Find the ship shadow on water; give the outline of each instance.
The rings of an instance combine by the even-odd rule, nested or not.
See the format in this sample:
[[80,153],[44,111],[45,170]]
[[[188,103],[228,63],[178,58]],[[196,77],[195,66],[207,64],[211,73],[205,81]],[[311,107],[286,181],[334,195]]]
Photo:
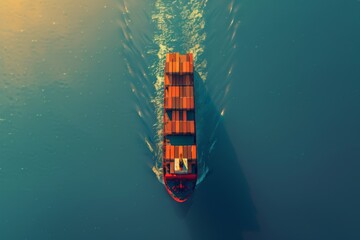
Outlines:
[[221,119],[219,110],[216,107],[199,75],[195,72],[196,91],[197,119],[197,135],[199,152],[203,152],[203,157],[210,171],[206,178],[197,188],[194,194],[189,201],[183,204],[176,204],[177,212],[183,216],[188,225],[190,234],[193,239],[242,239],[243,232],[252,231],[259,231],[259,226],[256,217],[256,210],[252,200],[248,184],[240,165],[241,159],[239,159],[229,137],[226,129]]

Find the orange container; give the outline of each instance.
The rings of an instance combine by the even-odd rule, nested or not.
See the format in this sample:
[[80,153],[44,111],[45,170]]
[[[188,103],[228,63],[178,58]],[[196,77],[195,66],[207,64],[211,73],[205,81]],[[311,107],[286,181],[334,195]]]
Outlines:
[[196,147],[194,144],[192,147],[192,159],[196,159]]
[[168,159],[170,158],[170,146],[168,145],[166,145],[165,152],[165,158]]
[[175,127],[175,121],[172,121],[171,123],[171,127],[172,133],[174,133],[176,128],[175,129],[176,125]]
[[176,128],[175,132],[177,133],[181,132],[180,131],[179,121],[176,121]]
[[193,63],[193,54],[191,53],[188,54],[189,58],[189,62]]
[[176,72],[179,72],[179,68],[180,58],[179,53],[176,53],[175,56],[176,68]]
[[170,162],[170,174],[174,174],[174,162]]
[[174,146],[170,146],[170,159],[174,159]]
[[174,157],[177,158],[178,158],[179,154],[179,147],[177,146],[175,146]]
[[169,151],[168,155],[168,159],[171,159],[172,147],[171,145],[168,145],[168,153]]
[[182,133],[183,133],[183,122],[181,121],[179,121],[179,132]]
[[171,122],[168,122],[167,125],[167,133],[170,134],[172,133],[171,124]]
[[183,157],[183,146],[179,146],[179,156],[182,157]]
[[183,148],[184,154],[184,158],[188,158],[188,153],[187,155],[188,150],[187,152],[187,146],[184,146],[184,150]]

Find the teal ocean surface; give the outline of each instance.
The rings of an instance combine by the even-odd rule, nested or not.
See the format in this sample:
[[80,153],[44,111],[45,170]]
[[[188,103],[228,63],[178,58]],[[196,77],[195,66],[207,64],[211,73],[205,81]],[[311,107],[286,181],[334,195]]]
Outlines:
[[[193,240],[223,239],[264,240],[360,240],[360,2],[356,0],[303,1],[197,0],[115,0],[79,1],[2,0],[0,6],[0,240],[154,239]],[[200,176],[195,193],[187,203],[179,204],[173,201],[162,184],[161,152],[164,59],[167,52],[193,52],[195,64],[198,154]]]

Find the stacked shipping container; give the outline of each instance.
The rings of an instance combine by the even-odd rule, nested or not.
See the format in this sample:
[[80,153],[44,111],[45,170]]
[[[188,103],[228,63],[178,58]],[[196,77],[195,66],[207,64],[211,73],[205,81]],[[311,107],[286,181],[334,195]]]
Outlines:
[[[195,112],[194,89],[193,64],[193,57],[191,53],[183,55],[176,53],[166,54],[165,72],[164,77],[164,132],[163,161],[164,181],[168,191],[176,201],[185,201],[186,199],[175,197],[175,188],[184,193],[184,186],[191,186],[191,192],[195,188],[197,176],[197,158]],[[188,170],[177,173],[174,166],[177,162],[182,162],[183,159],[186,159],[188,166]],[[182,136],[186,136],[192,139],[191,143],[176,144],[170,140]],[[174,181],[179,181],[180,185],[176,185],[170,184],[169,180]],[[180,183],[182,179],[186,179],[187,182]]]

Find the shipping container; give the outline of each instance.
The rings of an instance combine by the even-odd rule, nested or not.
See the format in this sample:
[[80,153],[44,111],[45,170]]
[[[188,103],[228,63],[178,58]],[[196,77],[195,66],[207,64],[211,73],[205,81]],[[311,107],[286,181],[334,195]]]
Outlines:
[[[164,68],[164,127],[163,132],[164,136],[163,145],[163,177],[166,189],[171,196],[178,202],[184,202],[191,194],[194,190],[196,185],[197,175],[196,133],[194,101],[193,58],[191,53],[182,55],[178,53],[170,53],[166,55],[166,60]],[[178,164],[185,164],[185,170]]]

